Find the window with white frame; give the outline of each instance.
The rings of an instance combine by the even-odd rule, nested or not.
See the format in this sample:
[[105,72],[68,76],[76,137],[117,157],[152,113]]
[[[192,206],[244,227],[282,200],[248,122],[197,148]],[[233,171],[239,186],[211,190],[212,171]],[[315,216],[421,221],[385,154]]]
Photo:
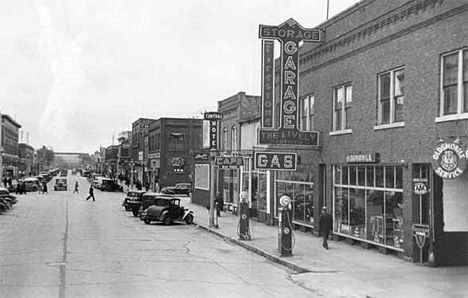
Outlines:
[[404,120],[404,81],[405,77],[404,68],[399,68],[380,74],[378,80],[378,125],[382,125],[403,122]]
[[349,119],[351,110],[352,98],[352,85],[344,85],[337,87],[333,89],[333,131],[344,131],[350,129],[349,123]]
[[228,150],[228,132],[227,128],[224,128],[223,131],[223,145],[222,149],[225,151]]
[[300,99],[300,126],[299,128],[303,131],[312,131],[314,128],[314,96],[307,96],[305,97]]
[[237,127],[235,126],[234,125],[231,129],[231,149],[234,150],[238,150],[237,143]]
[[441,99],[439,116],[441,117],[454,115],[457,116],[463,114],[468,113],[468,49],[466,48],[442,56],[441,67],[442,78],[441,79]]

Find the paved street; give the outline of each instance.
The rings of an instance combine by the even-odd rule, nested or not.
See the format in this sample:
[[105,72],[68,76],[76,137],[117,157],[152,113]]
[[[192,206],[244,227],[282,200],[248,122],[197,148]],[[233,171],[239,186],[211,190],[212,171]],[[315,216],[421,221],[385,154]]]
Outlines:
[[[0,215],[0,297],[10,298],[35,297],[245,297],[313,297],[313,293],[294,283],[288,270],[194,226],[179,224],[167,227],[159,224],[146,225],[120,206],[124,194],[95,191],[97,202],[85,201],[89,185],[85,178],[69,175],[69,190],[60,192],[53,190],[52,182],[49,183],[49,194],[30,193],[19,196],[19,202],[11,211]],[[77,178],[80,184],[80,194],[72,194],[74,182]]]

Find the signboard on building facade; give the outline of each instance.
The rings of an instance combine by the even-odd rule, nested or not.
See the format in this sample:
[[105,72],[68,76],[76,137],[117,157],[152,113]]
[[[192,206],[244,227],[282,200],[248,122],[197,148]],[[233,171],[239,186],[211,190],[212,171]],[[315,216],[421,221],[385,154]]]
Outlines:
[[363,153],[349,154],[345,155],[345,159],[347,163],[374,163],[378,161],[378,153],[370,152],[365,152],[367,153]]
[[244,164],[243,159],[243,157],[235,156],[219,156],[215,158],[215,165],[221,167],[225,166],[230,167],[238,167],[243,165]]
[[223,118],[223,114],[216,112],[207,112],[203,114],[206,121],[203,122],[203,148],[214,149],[218,149],[218,121]]
[[430,229],[429,225],[423,224],[412,224],[411,229],[412,233],[415,238],[417,244],[420,249],[424,247],[426,240],[429,237],[430,233]]
[[262,128],[274,128],[274,75],[275,71],[274,66],[274,41],[270,40],[262,40],[262,106]]
[[298,126],[300,109],[298,105],[298,100],[299,92],[298,88],[299,74],[299,43],[303,41],[309,41],[318,42],[322,41],[322,31],[315,29],[306,29],[301,26],[293,19],[290,19],[278,26],[259,25],[259,37],[263,39],[278,40],[280,44],[281,53],[280,74],[280,127],[274,131],[269,125],[269,129],[263,128],[259,129],[258,144],[292,145],[300,146],[304,145],[309,146],[318,146],[318,131],[300,131]]
[[297,153],[290,153],[268,152],[254,152],[254,168],[258,170],[288,170],[295,171],[297,168]]
[[466,162],[468,151],[463,148],[458,144],[454,142],[445,142],[438,145],[435,149],[432,156],[432,165],[434,170],[437,175],[444,179],[454,179],[459,177],[464,171],[466,167]]

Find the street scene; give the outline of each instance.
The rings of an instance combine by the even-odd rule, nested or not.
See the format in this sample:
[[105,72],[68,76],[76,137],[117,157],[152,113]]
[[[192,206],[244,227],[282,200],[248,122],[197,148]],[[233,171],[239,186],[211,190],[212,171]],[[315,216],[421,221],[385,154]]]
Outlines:
[[0,90],[0,297],[357,297],[368,298],[429,297],[468,298],[468,21],[467,0],[336,0],[298,1],[261,0],[249,1],[219,0],[157,2],[149,0],[19,0],[0,3],[0,23],[5,29],[0,40],[2,68]]
[[[169,226],[155,223],[148,226],[121,206],[125,193],[95,191],[96,201],[87,200],[89,184],[85,178],[80,176],[70,176],[67,181],[72,185],[78,180],[81,193],[73,193],[71,188],[67,191],[51,191],[47,194],[31,193],[19,196],[20,203],[0,217],[0,268],[1,276],[0,297],[199,297],[243,297],[253,295],[257,297],[271,297],[289,295],[296,297],[311,297],[311,292],[299,286],[290,279],[291,271],[249,251],[240,248],[191,225],[179,223]],[[183,203],[188,204],[189,197],[182,197]]]

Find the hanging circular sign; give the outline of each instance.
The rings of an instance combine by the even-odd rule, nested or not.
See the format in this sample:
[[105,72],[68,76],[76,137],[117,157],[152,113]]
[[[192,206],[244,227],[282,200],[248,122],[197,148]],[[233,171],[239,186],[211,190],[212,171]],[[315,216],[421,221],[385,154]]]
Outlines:
[[437,175],[444,179],[454,179],[458,177],[462,174],[466,167],[466,156],[467,152],[460,146],[456,143],[450,142],[446,142],[439,145],[434,151],[432,157],[432,165],[434,170]]

